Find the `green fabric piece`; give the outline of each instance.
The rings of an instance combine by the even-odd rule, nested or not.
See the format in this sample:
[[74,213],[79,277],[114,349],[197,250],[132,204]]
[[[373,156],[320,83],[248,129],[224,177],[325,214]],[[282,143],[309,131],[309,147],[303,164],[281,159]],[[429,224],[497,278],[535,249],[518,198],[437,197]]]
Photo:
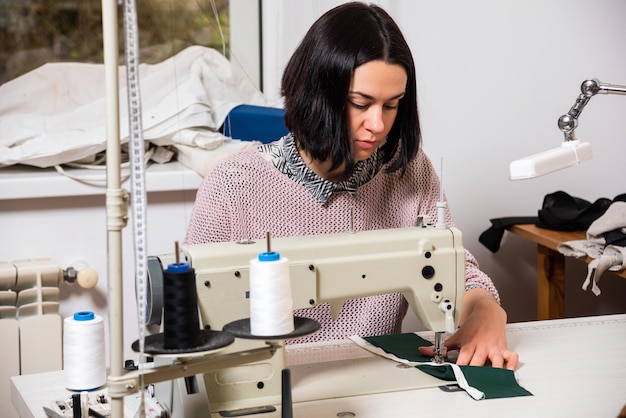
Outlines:
[[[463,372],[468,383],[485,394],[485,399],[490,399],[523,396],[532,396],[532,393],[523,388],[518,384],[513,371],[500,368],[481,366],[459,366]],[[431,358],[421,354],[416,348],[426,346],[432,346],[432,343],[413,333],[398,334],[368,337],[363,338],[368,342],[397,357],[414,362],[430,362]],[[421,365],[416,368],[437,378],[448,381],[456,381],[455,377],[451,367],[447,366]]]

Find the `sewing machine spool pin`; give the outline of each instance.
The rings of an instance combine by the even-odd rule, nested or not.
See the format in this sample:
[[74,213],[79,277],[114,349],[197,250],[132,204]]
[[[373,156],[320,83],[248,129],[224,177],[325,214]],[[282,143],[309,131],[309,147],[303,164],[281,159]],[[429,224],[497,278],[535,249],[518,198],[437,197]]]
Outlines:
[[175,256],[176,264],[180,264],[180,251],[179,242],[177,241],[175,241],[175,250],[174,252]]

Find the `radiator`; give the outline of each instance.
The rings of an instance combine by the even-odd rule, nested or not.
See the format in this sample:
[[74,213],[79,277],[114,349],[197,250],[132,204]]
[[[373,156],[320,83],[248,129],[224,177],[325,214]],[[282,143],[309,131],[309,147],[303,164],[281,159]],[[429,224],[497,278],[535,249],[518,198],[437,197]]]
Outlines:
[[0,351],[2,358],[0,362],[0,405],[9,406],[1,412],[3,417],[18,418],[18,414],[12,406],[10,398],[10,376],[63,370],[62,341],[62,319],[59,313],[59,286],[63,278],[63,273],[60,267],[48,259],[27,259],[0,263],[0,337]]

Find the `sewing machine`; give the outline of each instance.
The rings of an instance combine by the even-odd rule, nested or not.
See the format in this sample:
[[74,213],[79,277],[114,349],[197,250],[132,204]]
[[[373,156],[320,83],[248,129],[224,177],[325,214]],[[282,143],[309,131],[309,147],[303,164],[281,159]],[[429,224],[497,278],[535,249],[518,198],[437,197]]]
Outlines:
[[[278,238],[272,240],[271,247],[289,260],[294,309],[307,308],[328,301],[334,316],[338,313],[345,299],[395,292],[402,292],[422,324],[436,333],[436,349],[442,350],[444,332],[454,332],[457,323],[465,285],[465,255],[460,231],[454,228],[429,225],[425,216],[418,226],[399,229],[339,233],[327,235]],[[169,400],[174,410],[184,410],[184,416],[197,416],[202,411],[209,416],[209,404],[211,412],[247,409],[253,411],[266,405],[279,405],[281,394],[281,370],[285,368],[284,344],[280,341],[271,359],[224,368],[204,374],[193,390],[189,390],[189,381],[167,382],[157,386],[156,397]],[[203,326],[219,331],[234,321],[249,317],[250,313],[247,296],[250,260],[268,249],[266,240],[192,245],[181,247],[184,258],[195,270],[200,318]],[[234,343],[212,355],[216,356],[248,350],[267,345],[270,338],[249,339],[237,338]],[[164,268],[173,259],[163,256],[158,258]]]

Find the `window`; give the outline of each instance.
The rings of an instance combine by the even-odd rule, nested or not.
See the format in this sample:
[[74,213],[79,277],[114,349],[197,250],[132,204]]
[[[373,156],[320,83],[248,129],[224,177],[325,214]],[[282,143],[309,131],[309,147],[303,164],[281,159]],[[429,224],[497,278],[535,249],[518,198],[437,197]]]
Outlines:
[[[0,0],[0,61],[0,85],[48,62],[80,62],[103,63],[103,53],[101,0]],[[158,63],[191,45],[201,45],[223,50],[228,54],[229,32],[228,0],[136,0],[137,17],[139,29],[140,61],[144,63]],[[124,54],[123,15],[124,6],[119,5],[120,54]],[[125,60],[120,57],[120,64]]]

